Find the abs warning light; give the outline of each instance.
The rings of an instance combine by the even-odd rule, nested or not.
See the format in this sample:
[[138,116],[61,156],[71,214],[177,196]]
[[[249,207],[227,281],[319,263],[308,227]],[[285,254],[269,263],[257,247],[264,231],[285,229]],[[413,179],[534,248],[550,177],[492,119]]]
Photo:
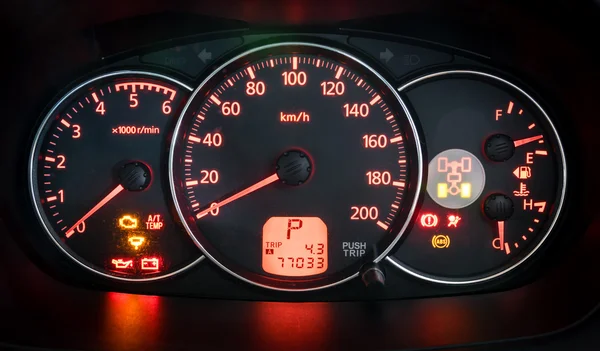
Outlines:
[[153,214],[149,215],[147,220],[146,223],[146,229],[151,230],[158,230],[163,229],[164,225],[164,223],[161,215],[159,214]]

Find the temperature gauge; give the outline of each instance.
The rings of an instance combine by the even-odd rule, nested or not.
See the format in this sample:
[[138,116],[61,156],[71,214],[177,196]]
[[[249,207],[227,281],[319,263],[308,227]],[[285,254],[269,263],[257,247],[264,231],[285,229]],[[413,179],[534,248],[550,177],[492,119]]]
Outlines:
[[418,79],[401,88],[412,104],[422,124],[430,157],[428,169],[427,192],[416,224],[399,249],[390,259],[398,267],[418,277],[439,283],[458,284],[482,282],[499,276],[513,269],[530,257],[544,242],[555,225],[561,210],[565,193],[566,171],[564,152],[555,128],[542,107],[520,88],[505,80],[485,73],[470,71],[450,71],[432,74]]

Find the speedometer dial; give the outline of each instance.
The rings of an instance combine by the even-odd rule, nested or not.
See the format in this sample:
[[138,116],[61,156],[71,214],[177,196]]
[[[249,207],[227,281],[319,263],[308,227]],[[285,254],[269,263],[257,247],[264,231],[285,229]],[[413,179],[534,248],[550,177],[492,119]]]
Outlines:
[[313,44],[285,43],[259,48],[238,56],[213,73],[194,93],[177,124],[170,157],[172,184],[178,210],[191,236],[207,256],[233,275],[258,285],[281,290],[309,290],[335,284],[355,276],[364,263],[378,261],[388,252],[403,232],[414,209],[421,178],[421,155],[413,123],[405,106],[393,89],[374,71],[351,56],[333,49]]
[[169,78],[145,72],[121,71],[107,74],[90,80],[75,88],[59,101],[46,116],[36,135],[30,161],[30,177],[31,193],[41,223],[52,239],[64,253],[89,270],[111,278],[132,281],[154,280],[174,274],[199,260],[200,253],[171,217],[167,204],[166,179],[163,174],[165,146],[176,115],[181,108],[189,88]]

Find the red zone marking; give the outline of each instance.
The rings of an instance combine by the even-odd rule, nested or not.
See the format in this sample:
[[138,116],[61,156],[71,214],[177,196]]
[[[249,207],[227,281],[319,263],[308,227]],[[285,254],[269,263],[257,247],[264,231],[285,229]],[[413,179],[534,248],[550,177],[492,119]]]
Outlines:
[[115,89],[118,93],[121,89],[126,90],[131,86],[131,91],[135,93],[138,86],[140,90],[148,89],[150,91],[154,89],[157,92],[161,92],[166,95],[170,95],[169,99],[173,101],[176,95],[176,91],[161,85],[153,83],[137,82],[129,82],[123,83],[115,84]]

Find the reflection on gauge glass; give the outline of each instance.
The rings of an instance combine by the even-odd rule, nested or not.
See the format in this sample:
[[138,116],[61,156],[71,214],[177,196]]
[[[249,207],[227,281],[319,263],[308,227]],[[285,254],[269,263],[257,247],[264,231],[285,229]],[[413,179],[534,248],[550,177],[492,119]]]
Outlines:
[[423,127],[429,156],[427,191],[414,226],[390,261],[410,274],[435,282],[451,284],[462,284],[486,281],[510,271],[531,256],[542,244],[554,226],[560,213],[565,193],[566,165],[562,146],[552,122],[538,103],[522,90],[509,82],[488,74],[469,71],[453,71],[434,74],[417,79],[400,89],[408,98]]
[[333,49],[313,44],[286,43],[262,47],[238,56],[215,72],[194,92],[176,128],[170,159],[173,192],[178,210],[190,234],[207,256],[233,275],[260,286],[281,290],[312,290],[336,284],[356,276],[363,263],[382,260],[405,229],[416,204],[416,191],[420,188],[421,164],[419,145],[411,118],[396,92],[375,72],[352,57]]
[[174,222],[167,205],[166,179],[161,168],[166,151],[170,131],[190,89],[182,84],[163,76],[140,72],[122,71],[104,75],[85,82],[64,96],[47,114],[36,135],[30,161],[30,180],[31,192],[40,221],[55,243],[70,257],[83,266],[107,277],[124,280],[150,280],[165,277],[181,271],[199,260],[200,253],[186,234]]

